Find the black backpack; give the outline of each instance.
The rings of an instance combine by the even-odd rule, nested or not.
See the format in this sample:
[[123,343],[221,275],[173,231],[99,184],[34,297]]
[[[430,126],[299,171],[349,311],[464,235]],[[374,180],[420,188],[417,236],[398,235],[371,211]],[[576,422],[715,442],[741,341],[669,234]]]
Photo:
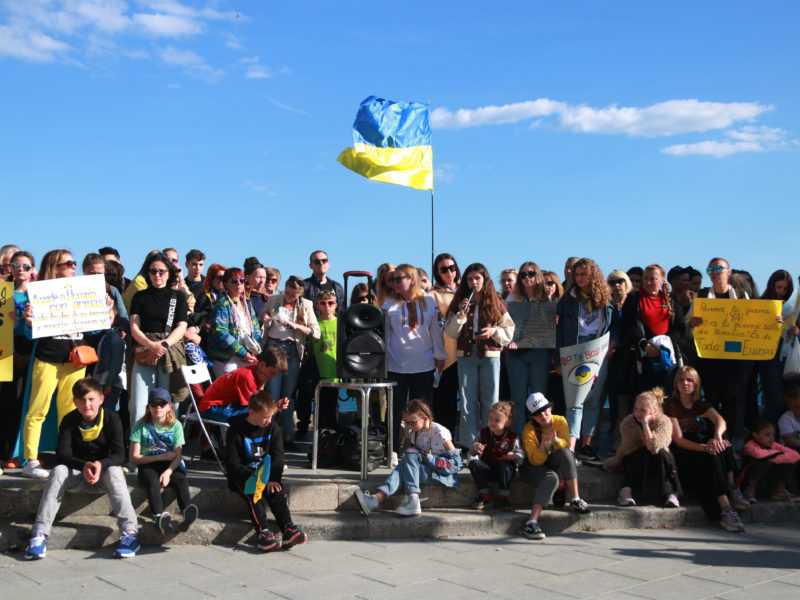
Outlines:
[[[318,441],[317,464],[317,468],[332,468],[341,465],[341,451],[343,435],[335,429],[322,429],[319,433]],[[311,460],[311,451],[308,455],[309,462]]]
[[[361,453],[362,433],[360,427],[354,425],[350,425],[342,431],[341,454],[341,464],[346,470],[361,471]],[[386,433],[382,426],[368,429],[367,444],[367,471],[372,471],[384,462],[386,446]]]

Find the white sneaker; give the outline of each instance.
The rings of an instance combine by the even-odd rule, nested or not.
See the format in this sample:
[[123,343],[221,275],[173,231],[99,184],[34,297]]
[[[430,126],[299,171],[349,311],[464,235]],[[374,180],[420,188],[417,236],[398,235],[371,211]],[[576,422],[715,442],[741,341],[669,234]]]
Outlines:
[[396,508],[396,512],[403,516],[413,516],[421,514],[421,509],[419,496],[416,494],[406,496],[402,504]]
[[379,506],[379,499],[368,492],[364,492],[358,488],[354,494],[364,514],[368,516]]
[[49,471],[43,468],[38,460],[28,460],[22,469],[22,476],[25,477],[35,479],[47,479],[49,476]]
[[394,468],[399,464],[398,457],[397,453],[393,451],[390,458],[390,462],[389,467],[393,469]]

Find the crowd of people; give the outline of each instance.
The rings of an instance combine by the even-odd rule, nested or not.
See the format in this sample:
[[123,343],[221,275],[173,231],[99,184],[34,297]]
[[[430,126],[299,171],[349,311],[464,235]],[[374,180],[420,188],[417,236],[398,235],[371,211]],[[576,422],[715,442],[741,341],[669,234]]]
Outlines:
[[[545,537],[537,520],[547,504],[568,504],[580,515],[591,511],[579,494],[576,463],[600,464],[598,438],[606,427],[616,453],[603,467],[625,472],[617,502],[622,505],[650,502],[677,508],[680,494],[694,494],[708,516],[734,532],[744,530],[736,511],[765,496],[794,502],[800,441],[800,393],[796,382],[784,379],[784,362],[798,335],[792,278],[785,269],[772,273],[761,296],[748,272],[733,270],[725,259],[713,258],[706,269],[711,286],[702,288],[703,273],[691,267],[664,268],[657,264],[610,271],[607,278],[592,258],[569,257],[560,276],[527,260],[498,274],[498,289],[484,264],[474,262],[462,270],[453,255],[441,252],[432,263],[432,282],[423,268],[386,262],[377,268],[374,285],[356,284],[346,302],[341,284],[328,278],[329,256],[320,249],[310,254],[310,276],[289,276],[281,286],[281,271],[249,256],[240,267],[207,262],[203,251],[186,252],[183,266],[175,248],[150,251],[132,280],[127,278],[117,250],[107,246],[85,256],[80,266],[67,249],[50,250],[40,259],[14,245],[0,248],[0,278],[14,283],[13,308],[4,310],[14,321],[13,378],[2,383],[0,453],[6,467],[22,467],[22,476],[48,480],[28,551],[30,558],[43,558],[46,539],[64,490],[85,481],[108,491],[123,534],[117,556],[133,556],[139,545],[122,469],[135,473],[147,492],[153,519],[164,533],[188,528],[199,514],[190,497],[181,451],[186,439],[177,417],[185,412],[189,393],[180,369],[187,364],[208,364],[214,380],[208,389],[195,389],[203,416],[231,422],[227,441],[222,440],[229,485],[248,501],[259,548],[266,551],[305,542],[306,535],[292,522],[281,480],[285,452],[296,452],[308,433],[315,382],[336,377],[337,321],[347,304],[370,303],[386,311],[388,327],[385,338],[388,379],[396,382],[392,437],[404,449],[395,469],[374,495],[357,490],[358,504],[367,515],[402,486],[408,495],[396,511],[402,515],[420,514],[419,485],[430,482],[454,485],[465,461],[479,491],[472,508],[510,510],[510,484],[515,474],[536,486],[530,517],[521,533],[534,540]],[[693,311],[694,298],[779,300],[782,335],[774,357],[758,361],[700,358],[692,334],[703,322]],[[84,275],[104,275],[111,328],[106,330],[31,339],[33,311],[26,292],[31,281],[74,277],[79,267]],[[578,400],[563,391],[559,349],[601,339],[608,334],[611,345],[587,395]],[[530,346],[508,308],[515,303],[551,303],[553,347]],[[41,430],[54,401],[60,428],[54,468],[45,469],[39,454],[51,448]],[[320,428],[337,426],[337,396],[326,392],[320,400]],[[182,520],[175,526],[159,495],[167,485],[176,488]],[[266,506],[274,513],[282,534],[280,544],[266,525]],[[85,346],[96,352],[89,361],[77,350]]]

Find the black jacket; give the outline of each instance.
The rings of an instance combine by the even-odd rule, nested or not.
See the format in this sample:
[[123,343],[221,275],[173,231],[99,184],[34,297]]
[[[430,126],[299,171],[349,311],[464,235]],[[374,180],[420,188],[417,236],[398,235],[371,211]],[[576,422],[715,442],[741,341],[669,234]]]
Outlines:
[[280,483],[284,467],[285,458],[281,428],[274,420],[264,428],[257,427],[247,422],[247,414],[242,414],[229,419],[230,427],[227,434],[227,453],[226,460],[227,476],[231,489],[236,489],[234,483],[244,489],[244,484],[257,468],[261,460],[268,454],[271,458],[269,481]]

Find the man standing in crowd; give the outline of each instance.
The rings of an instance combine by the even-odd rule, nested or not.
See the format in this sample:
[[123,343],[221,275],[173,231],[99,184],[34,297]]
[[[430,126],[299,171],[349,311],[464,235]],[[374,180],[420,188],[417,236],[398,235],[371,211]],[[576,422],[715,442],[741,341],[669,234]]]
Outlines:
[[[112,247],[106,247],[99,248],[98,253],[107,261],[113,261],[121,265],[120,256],[118,250]],[[130,278],[124,277],[124,265],[123,268],[123,282],[122,289],[118,290],[123,293],[127,287],[131,282]]]
[[185,265],[187,269],[187,275],[185,278],[185,282],[188,289],[194,296],[196,300],[199,300],[201,295],[205,292],[203,285],[204,278],[203,274],[204,265],[206,257],[202,251],[195,249],[191,249],[186,255],[186,260]]
[[304,280],[304,292],[303,297],[311,301],[314,306],[315,311],[318,317],[319,313],[317,302],[317,298],[322,291],[332,291],[336,294],[337,307],[344,307],[344,293],[341,284],[326,277],[330,265],[327,253],[321,250],[316,250],[310,256],[310,267],[312,270],[312,275]]

